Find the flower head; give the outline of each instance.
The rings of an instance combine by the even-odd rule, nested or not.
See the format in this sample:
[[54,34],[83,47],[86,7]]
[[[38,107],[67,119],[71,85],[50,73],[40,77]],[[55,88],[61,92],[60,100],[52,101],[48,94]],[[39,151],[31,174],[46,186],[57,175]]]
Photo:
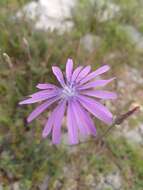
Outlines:
[[89,66],[84,67],[80,66],[73,70],[73,63],[72,59],[68,59],[66,65],[66,73],[65,78],[62,73],[59,67],[55,66],[52,67],[52,70],[57,79],[60,84],[60,87],[52,84],[47,83],[43,84],[39,84],[36,86],[40,91],[33,94],[29,96],[29,98],[19,103],[20,105],[25,104],[30,104],[43,101],[45,102],[40,105],[28,116],[27,121],[30,122],[40,115],[44,111],[50,107],[51,105],[55,105],[55,107],[48,119],[45,125],[42,135],[43,137],[47,137],[52,130],[52,140],[54,144],[59,144],[61,140],[61,129],[62,121],[65,114],[67,117],[68,138],[70,144],[77,144],[79,140],[78,135],[81,134],[84,136],[92,135],[96,136],[96,129],[92,120],[90,114],[94,115],[97,118],[107,124],[111,124],[113,119],[111,112],[103,105],[100,102],[101,99],[116,99],[116,93],[98,89],[104,86],[111,82],[114,78],[106,80],[102,80],[96,79],[96,77],[108,71],[111,68],[107,65],[105,65],[96,70],[91,73],[91,67]]

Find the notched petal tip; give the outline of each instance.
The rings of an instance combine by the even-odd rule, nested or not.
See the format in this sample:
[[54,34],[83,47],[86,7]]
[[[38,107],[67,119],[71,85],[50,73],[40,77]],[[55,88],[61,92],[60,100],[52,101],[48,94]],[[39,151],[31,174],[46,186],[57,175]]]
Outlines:
[[110,70],[111,67],[107,64],[105,64],[103,65],[99,68],[100,70],[100,68],[105,70],[107,71]]
[[109,79],[108,78],[109,82],[111,82],[117,79],[116,77],[112,77],[113,78]]
[[52,70],[55,75],[57,72],[58,71],[61,69],[57,66],[52,66]]
[[104,64],[106,65],[103,65],[103,67],[106,67],[110,69],[110,66],[108,64]]
[[59,69],[61,69],[57,66],[52,66],[52,70]]
[[97,75],[99,75],[104,73],[108,71],[109,69],[110,71],[110,66],[106,64],[100,67],[95,70],[95,74],[97,71]]
[[26,119],[28,124],[33,120],[28,117],[27,119]]
[[41,87],[41,83],[39,83],[36,85],[36,89],[37,88]]
[[48,133],[47,135],[44,131],[42,134],[42,138],[46,138],[48,135]]
[[[70,58],[68,58],[66,64],[66,70],[67,74],[69,72],[72,72],[73,66],[73,60]],[[70,73],[70,74],[71,74],[72,73]]]
[[117,77],[113,77],[110,79],[106,79],[110,82],[111,82],[115,80],[116,78]]
[[70,81],[71,80],[71,76],[73,71],[73,60],[69,58],[68,57],[66,64],[66,75],[67,81]]
[[73,59],[72,58],[68,58],[67,60],[67,64],[69,62],[73,63]]
[[53,70],[58,67],[56,66],[52,66],[52,70]]
[[22,105],[26,104],[24,99],[22,102],[21,100],[18,104],[18,105]]
[[18,102],[18,105],[22,105],[22,102]]
[[41,90],[48,88],[45,86],[48,84],[44,83],[38,83],[36,86],[36,88],[40,89]]

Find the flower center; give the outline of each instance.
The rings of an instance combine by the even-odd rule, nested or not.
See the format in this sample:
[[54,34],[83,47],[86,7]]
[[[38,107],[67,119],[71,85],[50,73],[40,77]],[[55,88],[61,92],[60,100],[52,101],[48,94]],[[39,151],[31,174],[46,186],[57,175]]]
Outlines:
[[74,87],[66,86],[63,88],[63,96],[66,97],[71,97],[75,95],[76,93],[76,91]]

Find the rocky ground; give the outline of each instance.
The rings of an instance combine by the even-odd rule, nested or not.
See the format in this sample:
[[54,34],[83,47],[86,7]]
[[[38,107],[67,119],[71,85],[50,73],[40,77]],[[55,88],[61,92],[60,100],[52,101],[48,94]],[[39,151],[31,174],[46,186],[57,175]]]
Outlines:
[[[1,161],[0,168],[0,190],[93,190],[143,190],[143,184],[143,94],[143,86],[142,52],[143,48],[142,11],[142,3],[115,1],[81,1],[56,0],[50,1],[39,0],[27,3],[18,9],[14,10],[15,16],[9,15],[16,20],[32,18],[33,28],[28,27],[23,24],[11,27],[11,21],[0,33],[1,48],[0,69],[1,67],[0,96],[1,100],[0,117],[0,157]],[[76,62],[83,62],[91,64],[93,68],[97,68],[101,63],[107,63],[111,65],[111,70],[109,76],[113,75],[118,78],[110,88],[118,92],[118,100],[113,102],[106,102],[114,114],[118,116],[127,112],[138,105],[141,108],[119,125],[116,125],[104,138],[97,141],[90,140],[73,147],[65,145],[66,134],[62,144],[58,147],[51,145],[50,141],[45,141],[41,140],[41,124],[45,118],[44,116],[29,127],[23,119],[31,110],[17,107],[17,102],[29,92],[34,91],[34,86],[37,81],[47,81],[47,75],[51,76],[50,67],[53,63],[60,61],[59,65],[64,67],[63,62],[68,55],[72,55]],[[107,128],[96,121],[100,134]],[[131,15],[134,9],[135,16]],[[50,76],[48,80],[54,80]],[[1,19],[4,24],[2,15]]]

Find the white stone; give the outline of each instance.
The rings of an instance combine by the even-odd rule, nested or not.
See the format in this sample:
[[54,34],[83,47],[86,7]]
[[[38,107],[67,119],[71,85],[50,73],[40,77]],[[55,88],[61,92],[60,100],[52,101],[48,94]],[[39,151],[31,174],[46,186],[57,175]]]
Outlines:
[[83,46],[85,49],[86,50],[90,52],[92,52],[94,49],[99,48],[101,42],[101,38],[99,36],[93,35],[89,33],[86,34],[86,35],[82,37],[80,42]]
[[129,125],[127,120],[125,121],[124,122],[124,127],[120,126],[117,127],[118,129],[117,133],[116,131],[115,133],[117,137],[121,137],[121,136],[125,137],[128,142],[132,143],[139,144],[143,145],[143,124],[141,124],[132,129],[131,128]]
[[[120,7],[116,4],[110,1],[107,2],[106,0],[97,0],[96,3],[99,11],[97,15],[99,21],[102,22],[109,20],[115,17],[118,12],[120,11]],[[103,10],[104,8],[104,12]]]
[[119,171],[114,172],[110,173],[109,174],[105,176],[101,175],[100,177],[100,181],[96,188],[98,190],[109,189],[107,188],[114,190],[121,190],[122,186],[122,179]]
[[106,180],[107,184],[108,184],[112,186],[114,190],[117,190],[121,188],[122,182],[121,177],[119,173],[120,172],[114,172],[106,176]]
[[0,190],[3,190],[3,187],[0,183]]
[[16,16],[18,17],[22,17],[24,14],[27,18],[34,19],[35,21],[35,27],[38,29],[43,29],[45,30],[50,29],[52,30],[57,29],[61,31],[71,28],[73,24],[72,25],[72,21],[67,21],[66,19],[70,20],[71,18],[71,9],[75,6],[76,0],[68,1],[70,0],[40,0],[37,2],[31,2],[25,5],[22,10],[19,11]]
[[49,182],[50,178],[47,174],[47,176],[45,176],[42,183],[40,184],[39,189],[42,190],[47,190],[49,186]]
[[13,185],[13,190],[20,190],[20,186],[19,182],[15,182]]
[[129,25],[125,25],[124,28],[127,33],[131,39],[132,41],[136,46],[136,50],[141,51],[142,53],[143,47],[143,35],[133,26]]
[[131,142],[136,143],[143,144],[143,132],[142,131],[143,129],[139,127],[134,128],[136,129],[129,130],[123,133],[123,136],[127,138],[127,140],[129,140]]
[[134,43],[138,43],[140,40],[142,36],[141,35],[135,27],[130,25],[125,25],[124,27],[129,36],[130,38],[131,36],[131,38]]

